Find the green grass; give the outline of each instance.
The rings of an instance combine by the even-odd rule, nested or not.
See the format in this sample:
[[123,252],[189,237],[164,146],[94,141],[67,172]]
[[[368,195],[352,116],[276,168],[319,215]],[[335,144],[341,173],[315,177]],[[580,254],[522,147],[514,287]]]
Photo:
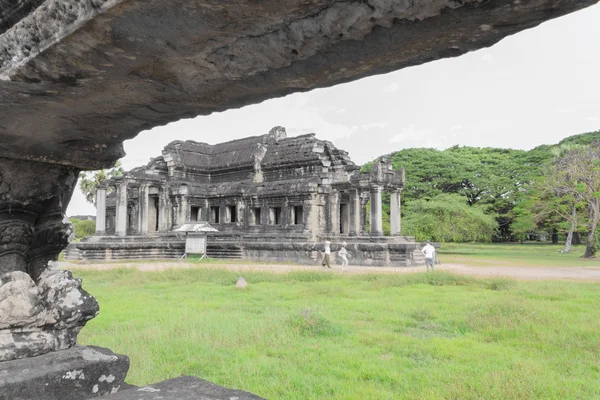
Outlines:
[[573,246],[571,253],[560,253],[564,246],[560,245],[542,244],[482,244],[466,243],[462,244],[450,243],[444,243],[439,250],[439,257],[442,263],[449,263],[464,264],[474,266],[513,266],[534,267],[538,266],[577,267],[600,267],[600,259],[587,260],[581,258],[585,250],[585,246]]
[[131,357],[130,383],[140,385],[183,375],[197,376],[224,386],[247,390],[270,399],[600,399],[600,285],[588,283],[550,282],[520,282],[504,279],[483,280],[445,273],[384,275],[372,274],[348,276],[321,272],[295,272],[284,274],[257,272],[243,273],[250,286],[243,291],[233,288],[238,276],[232,271],[203,268],[157,272],[141,272],[131,269],[104,271],[77,271],[87,290],[94,294],[101,304],[101,314],[80,333],[80,343],[103,346]]

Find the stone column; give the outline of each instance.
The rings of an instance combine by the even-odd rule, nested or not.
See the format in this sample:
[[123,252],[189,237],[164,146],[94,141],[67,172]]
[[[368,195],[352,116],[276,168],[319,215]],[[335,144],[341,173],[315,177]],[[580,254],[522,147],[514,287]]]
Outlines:
[[390,208],[390,220],[391,236],[399,236],[401,233],[401,189],[397,189],[391,193]]
[[184,195],[177,197],[178,203],[178,209],[176,225],[181,226],[185,224],[189,219],[189,213],[190,209],[189,202],[189,197]]
[[370,193],[362,193],[360,199],[361,203],[360,216],[360,235],[366,235],[367,233],[366,229],[367,223],[367,205],[370,197]]
[[328,196],[328,212],[327,216],[328,220],[327,223],[328,233],[335,235],[340,235],[340,218],[339,197],[339,193],[336,191],[332,191]]
[[127,196],[127,182],[123,181],[117,188],[116,203],[116,224],[115,231],[116,235],[122,237],[126,236],[127,232],[127,221],[128,217],[127,213],[128,209]]
[[159,189],[159,221],[158,225],[159,229],[159,232],[168,232],[171,226],[170,225],[172,209],[172,205],[169,199],[168,190],[166,187]]
[[311,240],[316,240],[317,236],[323,233],[322,226],[320,222],[319,207],[319,195],[312,195],[310,199],[304,201],[303,206],[303,211],[305,215],[305,231],[311,234]]
[[77,182],[78,172],[77,168],[27,161],[0,158],[0,362],[41,355],[53,351],[67,349],[75,344],[77,335],[83,326],[98,313],[98,305],[92,296],[82,289],[80,279],[74,279],[69,271],[59,270],[54,263],[73,237],[73,226],[66,217],[65,211]]
[[360,191],[357,189],[351,189],[349,195],[350,193],[349,212],[349,224],[350,222],[349,231],[349,236],[356,236],[360,235],[361,229],[361,210]]
[[370,232],[372,236],[383,236],[382,221],[382,186],[375,186],[371,188],[371,205],[370,209],[371,213],[371,228]]
[[96,207],[97,211],[96,218],[96,235],[104,235],[106,232],[106,187],[102,186],[97,187],[96,200]]
[[138,221],[139,227],[138,232],[142,235],[148,234],[149,230],[149,184],[141,184],[139,188],[139,214]]

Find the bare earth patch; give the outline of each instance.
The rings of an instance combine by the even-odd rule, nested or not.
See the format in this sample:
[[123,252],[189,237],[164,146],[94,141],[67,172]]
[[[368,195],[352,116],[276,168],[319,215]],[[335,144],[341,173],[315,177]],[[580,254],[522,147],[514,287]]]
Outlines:
[[[135,262],[99,263],[91,264],[60,262],[60,268],[74,270],[106,270],[124,268],[132,268],[142,271],[160,271],[170,269],[209,268],[210,269],[223,269],[242,272],[247,271],[260,271],[278,273],[285,273],[293,271],[303,271],[332,272],[345,274],[386,273],[394,274],[399,273],[413,273],[425,271],[425,266],[417,267],[386,267],[350,266],[343,270],[338,266],[328,269],[318,266],[297,265],[289,264],[227,263],[212,262],[207,264],[170,261],[155,262]],[[470,266],[458,264],[442,264],[436,266],[436,270],[475,276],[490,277],[503,277],[521,280],[578,280],[600,282],[600,267],[551,267],[487,266]]]

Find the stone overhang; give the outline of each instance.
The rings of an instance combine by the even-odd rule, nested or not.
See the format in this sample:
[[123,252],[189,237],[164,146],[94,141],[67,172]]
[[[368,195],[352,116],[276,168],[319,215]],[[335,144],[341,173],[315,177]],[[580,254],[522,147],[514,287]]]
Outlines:
[[65,165],[85,169],[107,167],[123,155],[122,142],[143,130],[178,120],[238,107],[291,93],[324,87],[464,53],[494,44],[504,37],[535,26],[542,22],[594,4],[597,0],[430,0],[412,1],[270,0],[262,1],[172,0],[167,3],[157,0],[48,0],[38,7],[40,1],[22,0],[16,3],[4,1],[0,4],[0,26],[6,26],[0,37],[0,154],[7,157]]

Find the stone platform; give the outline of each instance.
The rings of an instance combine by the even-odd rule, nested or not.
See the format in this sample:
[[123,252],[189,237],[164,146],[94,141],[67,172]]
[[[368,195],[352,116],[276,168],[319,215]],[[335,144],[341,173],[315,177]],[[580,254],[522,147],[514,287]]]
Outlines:
[[121,388],[130,387],[124,381],[129,368],[129,357],[112,353],[110,350],[96,347],[76,346],[69,349],[50,353],[41,356],[3,362],[0,363],[0,400],[79,400],[98,397],[117,392]]
[[185,376],[138,388],[126,390],[113,395],[106,396],[105,400],[210,400],[262,400],[262,398],[250,393],[242,391],[224,388],[207,381],[197,378]]
[[[325,240],[332,241],[331,252],[337,252],[343,243],[347,243],[349,265],[372,266],[412,266],[425,264],[419,250],[420,244],[415,242],[413,237],[401,236],[388,237],[384,236],[323,236],[314,241],[307,235],[301,234],[245,234],[220,232],[208,235],[207,255],[212,258],[229,259],[242,259],[260,262],[282,262],[315,265],[320,263],[323,257],[323,244]],[[147,236],[130,236],[126,237],[110,236],[92,236],[78,243],[71,243],[66,250],[65,259],[69,261],[92,261],[170,259],[181,257],[185,251],[185,234],[166,233]]]

